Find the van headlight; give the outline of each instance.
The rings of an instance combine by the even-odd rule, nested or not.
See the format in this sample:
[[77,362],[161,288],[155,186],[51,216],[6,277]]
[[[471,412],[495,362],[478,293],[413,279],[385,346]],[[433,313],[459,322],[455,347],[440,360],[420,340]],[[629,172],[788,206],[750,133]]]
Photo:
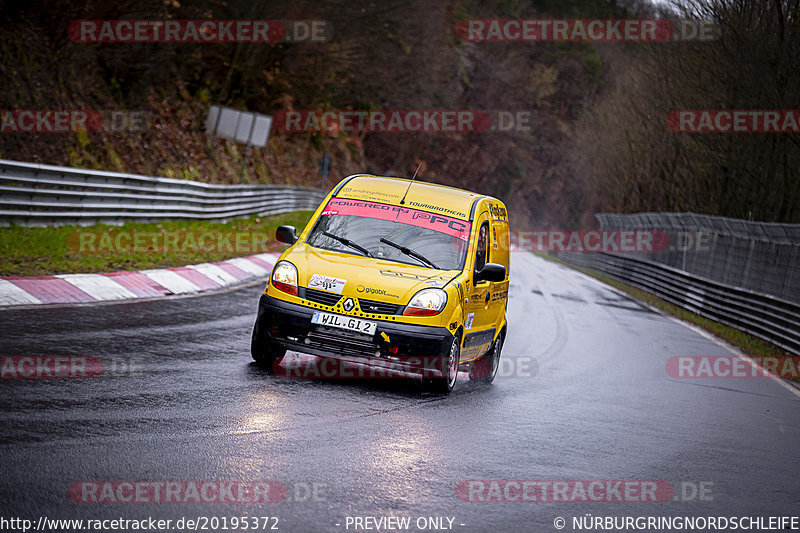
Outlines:
[[271,278],[273,286],[277,289],[296,296],[298,293],[298,275],[296,267],[291,263],[287,261],[279,261],[274,267]]
[[447,301],[447,295],[444,290],[436,288],[426,288],[418,292],[412,297],[403,314],[406,316],[432,316],[437,314],[445,308]]

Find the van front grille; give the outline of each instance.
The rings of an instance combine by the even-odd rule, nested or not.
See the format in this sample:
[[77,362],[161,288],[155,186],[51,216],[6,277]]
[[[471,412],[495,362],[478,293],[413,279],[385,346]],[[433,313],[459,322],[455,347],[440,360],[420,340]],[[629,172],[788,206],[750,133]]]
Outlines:
[[359,304],[362,312],[392,315],[397,314],[401,306],[393,304],[368,300],[364,299],[359,299]]
[[305,291],[305,299],[328,306],[334,306],[341,298],[341,296],[336,294],[314,289],[306,288]]

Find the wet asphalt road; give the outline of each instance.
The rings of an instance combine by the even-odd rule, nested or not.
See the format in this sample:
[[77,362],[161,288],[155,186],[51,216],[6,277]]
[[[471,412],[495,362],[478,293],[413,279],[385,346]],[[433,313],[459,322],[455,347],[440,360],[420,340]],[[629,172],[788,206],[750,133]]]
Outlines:
[[[691,328],[649,310],[581,274],[525,253],[513,256],[505,362],[493,386],[477,386],[462,373],[453,395],[441,397],[425,393],[412,381],[339,380],[335,382],[279,379],[266,374],[250,362],[249,338],[261,285],[207,296],[125,304],[0,311],[0,355],[93,356],[103,360],[107,373],[94,379],[2,380],[0,435],[0,515],[30,518],[171,518],[206,516],[278,516],[281,531],[345,531],[347,516],[410,516],[414,532],[417,517],[453,516],[454,531],[556,531],[552,522],[558,515],[567,519],[566,531],[572,531],[571,517],[590,513],[595,516],[797,515],[800,504],[800,469],[797,458],[800,430],[800,396],[770,379],[682,380],[671,378],[664,368],[669,357],[679,355],[726,355],[730,352]],[[288,486],[289,498],[275,504],[75,504],[68,495],[71,483],[83,480],[277,480]],[[665,480],[687,492],[683,501],[655,503],[535,502],[485,503],[460,501],[455,492],[460,481],[485,479],[548,480]],[[707,492],[703,499],[691,494],[702,482]],[[306,493],[313,483],[318,487],[316,498]]]

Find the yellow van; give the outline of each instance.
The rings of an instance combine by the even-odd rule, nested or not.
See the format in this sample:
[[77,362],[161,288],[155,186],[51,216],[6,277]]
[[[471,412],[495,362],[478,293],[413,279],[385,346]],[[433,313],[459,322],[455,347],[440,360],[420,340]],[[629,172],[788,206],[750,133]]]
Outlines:
[[459,369],[469,371],[470,380],[494,381],[506,331],[506,314],[509,280],[509,226],[505,205],[495,198],[445,186],[399,178],[357,174],[342,180],[327,196],[298,237],[293,226],[278,227],[276,240],[291,245],[277,260],[260,301],[251,344],[252,359],[270,371],[278,368],[287,350],[421,375],[429,389],[447,394],[454,389]]

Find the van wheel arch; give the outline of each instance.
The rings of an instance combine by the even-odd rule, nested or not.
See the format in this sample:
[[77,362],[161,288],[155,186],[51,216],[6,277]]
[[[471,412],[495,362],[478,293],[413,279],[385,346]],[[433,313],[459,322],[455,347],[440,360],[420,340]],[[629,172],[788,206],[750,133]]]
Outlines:
[[488,352],[475,361],[470,365],[469,376],[471,381],[476,381],[489,384],[493,382],[499,367],[499,361],[507,330],[505,324],[494,340]]

